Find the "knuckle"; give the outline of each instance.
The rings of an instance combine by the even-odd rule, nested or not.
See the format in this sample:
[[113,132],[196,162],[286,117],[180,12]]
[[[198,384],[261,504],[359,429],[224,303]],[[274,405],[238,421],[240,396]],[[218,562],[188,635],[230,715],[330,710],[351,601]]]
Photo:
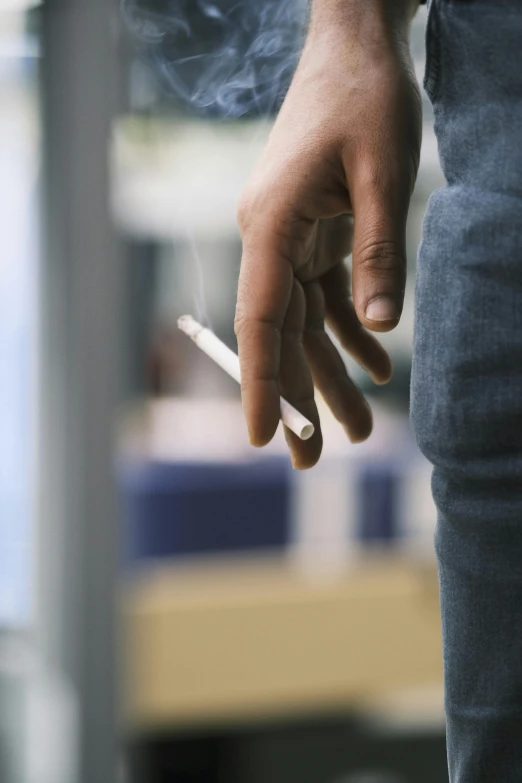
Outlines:
[[235,317],[234,322],[234,330],[235,336],[239,339],[243,335],[247,321],[246,315],[242,311],[238,306]]
[[254,201],[253,197],[248,191],[244,191],[239,201],[237,209],[237,218],[240,230],[243,234],[247,230],[251,221],[251,217],[254,213],[253,205]]
[[359,248],[358,259],[358,265],[369,272],[384,276],[394,276],[399,272],[403,272],[406,266],[406,261],[404,253],[394,241],[380,240],[371,240],[366,242]]
[[325,371],[325,381],[329,388],[342,388],[345,394],[352,391],[352,389],[346,369],[342,360],[333,362]]
[[291,395],[291,404],[296,408],[304,415],[309,416],[310,419],[316,419],[314,412],[314,389],[312,381],[305,383],[301,389],[295,394]]
[[281,339],[282,333],[282,324],[278,318],[269,315],[263,316],[253,316],[246,307],[238,304],[234,321],[234,330],[237,338],[246,338],[255,337],[262,333],[267,337]]
[[262,218],[266,218],[273,200],[270,194],[270,189],[266,183],[256,180],[255,183],[248,184],[240,197],[237,208],[237,220],[242,234],[248,233],[252,228]]

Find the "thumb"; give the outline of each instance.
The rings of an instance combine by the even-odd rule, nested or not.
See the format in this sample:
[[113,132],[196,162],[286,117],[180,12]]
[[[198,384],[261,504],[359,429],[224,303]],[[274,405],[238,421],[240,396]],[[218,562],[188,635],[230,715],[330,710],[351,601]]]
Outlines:
[[393,329],[399,322],[403,305],[406,277],[406,225],[409,202],[409,189],[399,186],[373,183],[369,185],[356,185],[352,193],[352,202],[354,218],[354,241],[352,259],[352,284],[354,304],[360,322],[370,330],[384,332]]

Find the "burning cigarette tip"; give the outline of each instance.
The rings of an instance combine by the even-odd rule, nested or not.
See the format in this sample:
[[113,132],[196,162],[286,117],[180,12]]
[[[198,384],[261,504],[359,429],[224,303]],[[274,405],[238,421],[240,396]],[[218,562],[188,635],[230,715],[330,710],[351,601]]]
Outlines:
[[183,315],[177,320],[178,328],[182,331],[187,335],[192,338],[196,337],[198,333],[202,331],[203,327],[190,315]]

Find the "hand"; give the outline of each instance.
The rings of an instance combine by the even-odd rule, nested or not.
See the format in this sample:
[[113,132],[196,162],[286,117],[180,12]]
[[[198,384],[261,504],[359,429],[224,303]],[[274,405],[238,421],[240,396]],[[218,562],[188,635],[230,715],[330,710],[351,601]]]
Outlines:
[[[386,352],[368,330],[382,332],[395,328],[401,315],[406,275],[405,232],[408,209],[418,167],[421,135],[421,103],[410,60],[408,41],[411,1],[399,0],[405,13],[389,12],[390,5],[379,0],[316,0],[309,34],[298,69],[262,157],[242,197],[238,216],[244,247],[235,320],[242,374],[242,398],[251,442],[260,447],[271,440],[279,423],[279,396],[283,395],[316,425],[316,434],[305,443],[284,428],[295,468],[304,469],[318,462],[323,440],[314,395],[314,383],[353,442],[364,440],[372,430],[371,408],[346,372],[344,363],[325,330],[325,319],[344,347],[377,383],[385,383],[391,376],[391,362]],[[344,260],[351,250],[353,235],[352,286]]]

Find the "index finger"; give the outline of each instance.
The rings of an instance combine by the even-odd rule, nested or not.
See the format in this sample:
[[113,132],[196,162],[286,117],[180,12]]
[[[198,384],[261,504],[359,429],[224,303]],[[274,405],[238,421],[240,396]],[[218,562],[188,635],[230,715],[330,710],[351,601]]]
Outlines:
[[277,233],[268,229],[264,231],[256,231],[244,237],[235,324],[241,370],[242,401],[251,443],[256,446],[266,445],[273,437],[278,427],[280,416],[280,404],[279,379],[281,344],[281,332],[290,299],[293,282],[293,272],[291,264],[278,249]]

